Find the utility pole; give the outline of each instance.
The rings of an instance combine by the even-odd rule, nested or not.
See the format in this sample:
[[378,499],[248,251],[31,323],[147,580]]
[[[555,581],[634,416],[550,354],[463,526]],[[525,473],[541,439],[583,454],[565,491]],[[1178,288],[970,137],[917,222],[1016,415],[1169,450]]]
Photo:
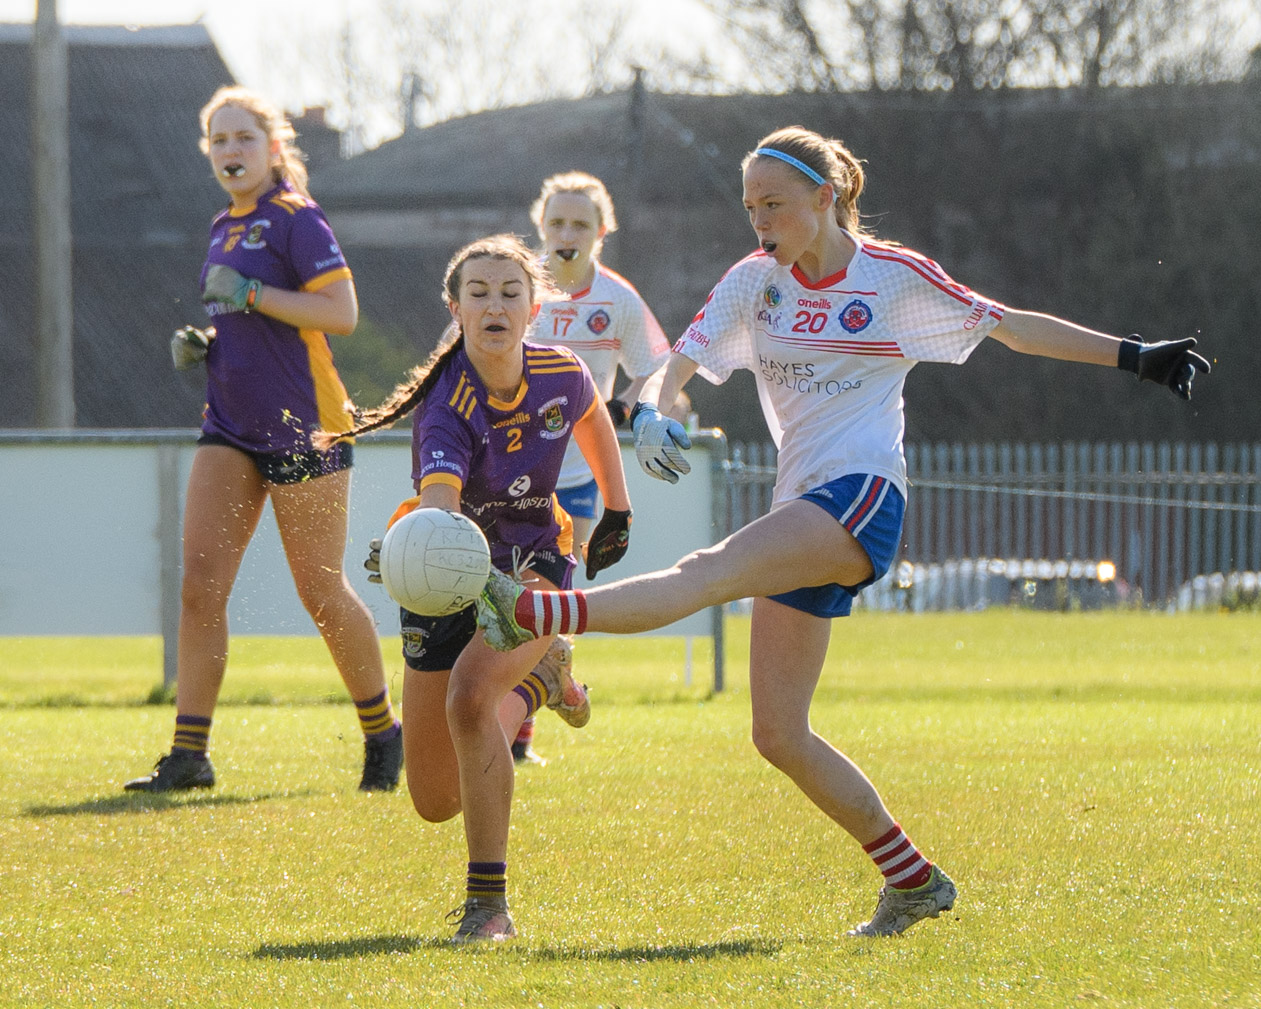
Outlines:
[[619,227],[618,240],[615,244],[615,254],[610,257],[610,264],[616,269],[623,270],[634,261],[639,251],[636,243],[642,228],[643,179],[646,157],[646,88],[643,67],[636,65],[631,67],[634,76],[629,92],[625,149],[625,166],[617,199],[617,215]]
[[72,323],[72,254],[68,127],[68,64],[66,40],[58,20],[55,0],[37,0],[32,46],[32,149],[33,211],[36,282],[36,426],[43,428],[72,428],[75,422]]

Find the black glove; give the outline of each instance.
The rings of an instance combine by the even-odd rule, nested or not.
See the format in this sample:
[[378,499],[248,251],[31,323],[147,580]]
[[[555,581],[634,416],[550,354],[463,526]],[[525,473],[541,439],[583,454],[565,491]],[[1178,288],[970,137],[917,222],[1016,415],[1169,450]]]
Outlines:
[[598,572],[615,564],[622,559],[627,551],[632,514],[631,510],[619,511],[606,508],[597,524],[589,542],[583,547],[586,560],[586,578],[591,581]]
[[185,326],[175,332],[170,341],[170,346],[174,368],[181,371],[191,368],[206,359],[214,330],[204,331],[192,326]]
[[1209,361],[1193,351],[1197,341],[1193,338],[1145,344],[1139,334],[1132,334],[1121,341],[1118,356],[1118,368],[1135,373],[1139,379],[1163,384],[1180,397],[1187,400],[1191,398],[1191,386],[1196,370],[1208,374],[1211,369]]
[[382,538],[372,538],[369,544],[369,554],[363,566],[369,573],[367,581],[382,585],[382,577],[380,571],[380,553],[382,545]]
[[629,415],[629,410],[625,403],[615,397],[606,402],[606,407],[615,428],[620,428],[625,424]]

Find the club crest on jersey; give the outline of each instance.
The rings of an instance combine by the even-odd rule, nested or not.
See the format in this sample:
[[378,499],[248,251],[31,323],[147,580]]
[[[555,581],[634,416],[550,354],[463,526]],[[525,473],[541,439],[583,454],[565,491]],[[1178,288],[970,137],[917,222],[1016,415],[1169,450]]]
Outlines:
[[866,328],[872,321],[873,313],[869,306],[861,300],[854,299],[843,308],[838,316],[838,320],[847,332],[856,333]]
[[602,309],[597,309],[587,318],[586,323],[589,330],[598,335],[604,332],[608,327],[610,323],[610,317],[606,311]]
[[542,420],[544,429],[539,432],[540,436],[547,440],[554,440],[564,436],[568,433],[570,425],[565,419],[562,409],[568,402],[568,396],[562,396],[549,401],[538,408],[537,413]]
[[266,247],[266,243],[262,237],[266,228],[270,227],[272,222],[266,218],[252,223],[245,238],[241,243],[241,248],[256,250]]
[[765,289],[763,297],[764,301],[769,307],[774,308],[779,306],[782,300],[782,294],[776,286],[772,285]]

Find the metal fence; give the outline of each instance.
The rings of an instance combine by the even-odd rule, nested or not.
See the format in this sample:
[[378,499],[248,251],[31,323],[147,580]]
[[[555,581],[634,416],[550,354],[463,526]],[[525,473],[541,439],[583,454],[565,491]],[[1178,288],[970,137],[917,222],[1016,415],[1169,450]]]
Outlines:
[[[906,446],[910,490],[901,557],[919,567],[996,559],[1024,567],[1037,560],[1111,562],[1126,595],[1149,605],[1168,606],[1185,597],[1198,575],[1261,570],[1261,443],[1197,444],[1106,443],[1014,444],[917,443]],[[775,470],[775,450],[772,444],[733,444],[729,474],[729,528],[737,528],[769,509]]]

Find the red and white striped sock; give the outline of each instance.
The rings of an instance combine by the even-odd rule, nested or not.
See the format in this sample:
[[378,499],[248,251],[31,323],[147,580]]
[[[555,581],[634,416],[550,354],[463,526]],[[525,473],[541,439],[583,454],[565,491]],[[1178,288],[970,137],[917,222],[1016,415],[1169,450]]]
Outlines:
[[579,634],[585,631],[587,623],[587,610],[585,593],[580,590],[549,592],[524,590],[517,599],[515,606],[515,618],[520,627],[531,632],[537,637],[544,637],[556,634]]
[[896,822],[891,829],[873,841],[863,846],[864,851],[871,857],[882,874],[887,885],[896,889],[914,889],[927,883],[931,875],[932,865],[910,841],[900,826]]

